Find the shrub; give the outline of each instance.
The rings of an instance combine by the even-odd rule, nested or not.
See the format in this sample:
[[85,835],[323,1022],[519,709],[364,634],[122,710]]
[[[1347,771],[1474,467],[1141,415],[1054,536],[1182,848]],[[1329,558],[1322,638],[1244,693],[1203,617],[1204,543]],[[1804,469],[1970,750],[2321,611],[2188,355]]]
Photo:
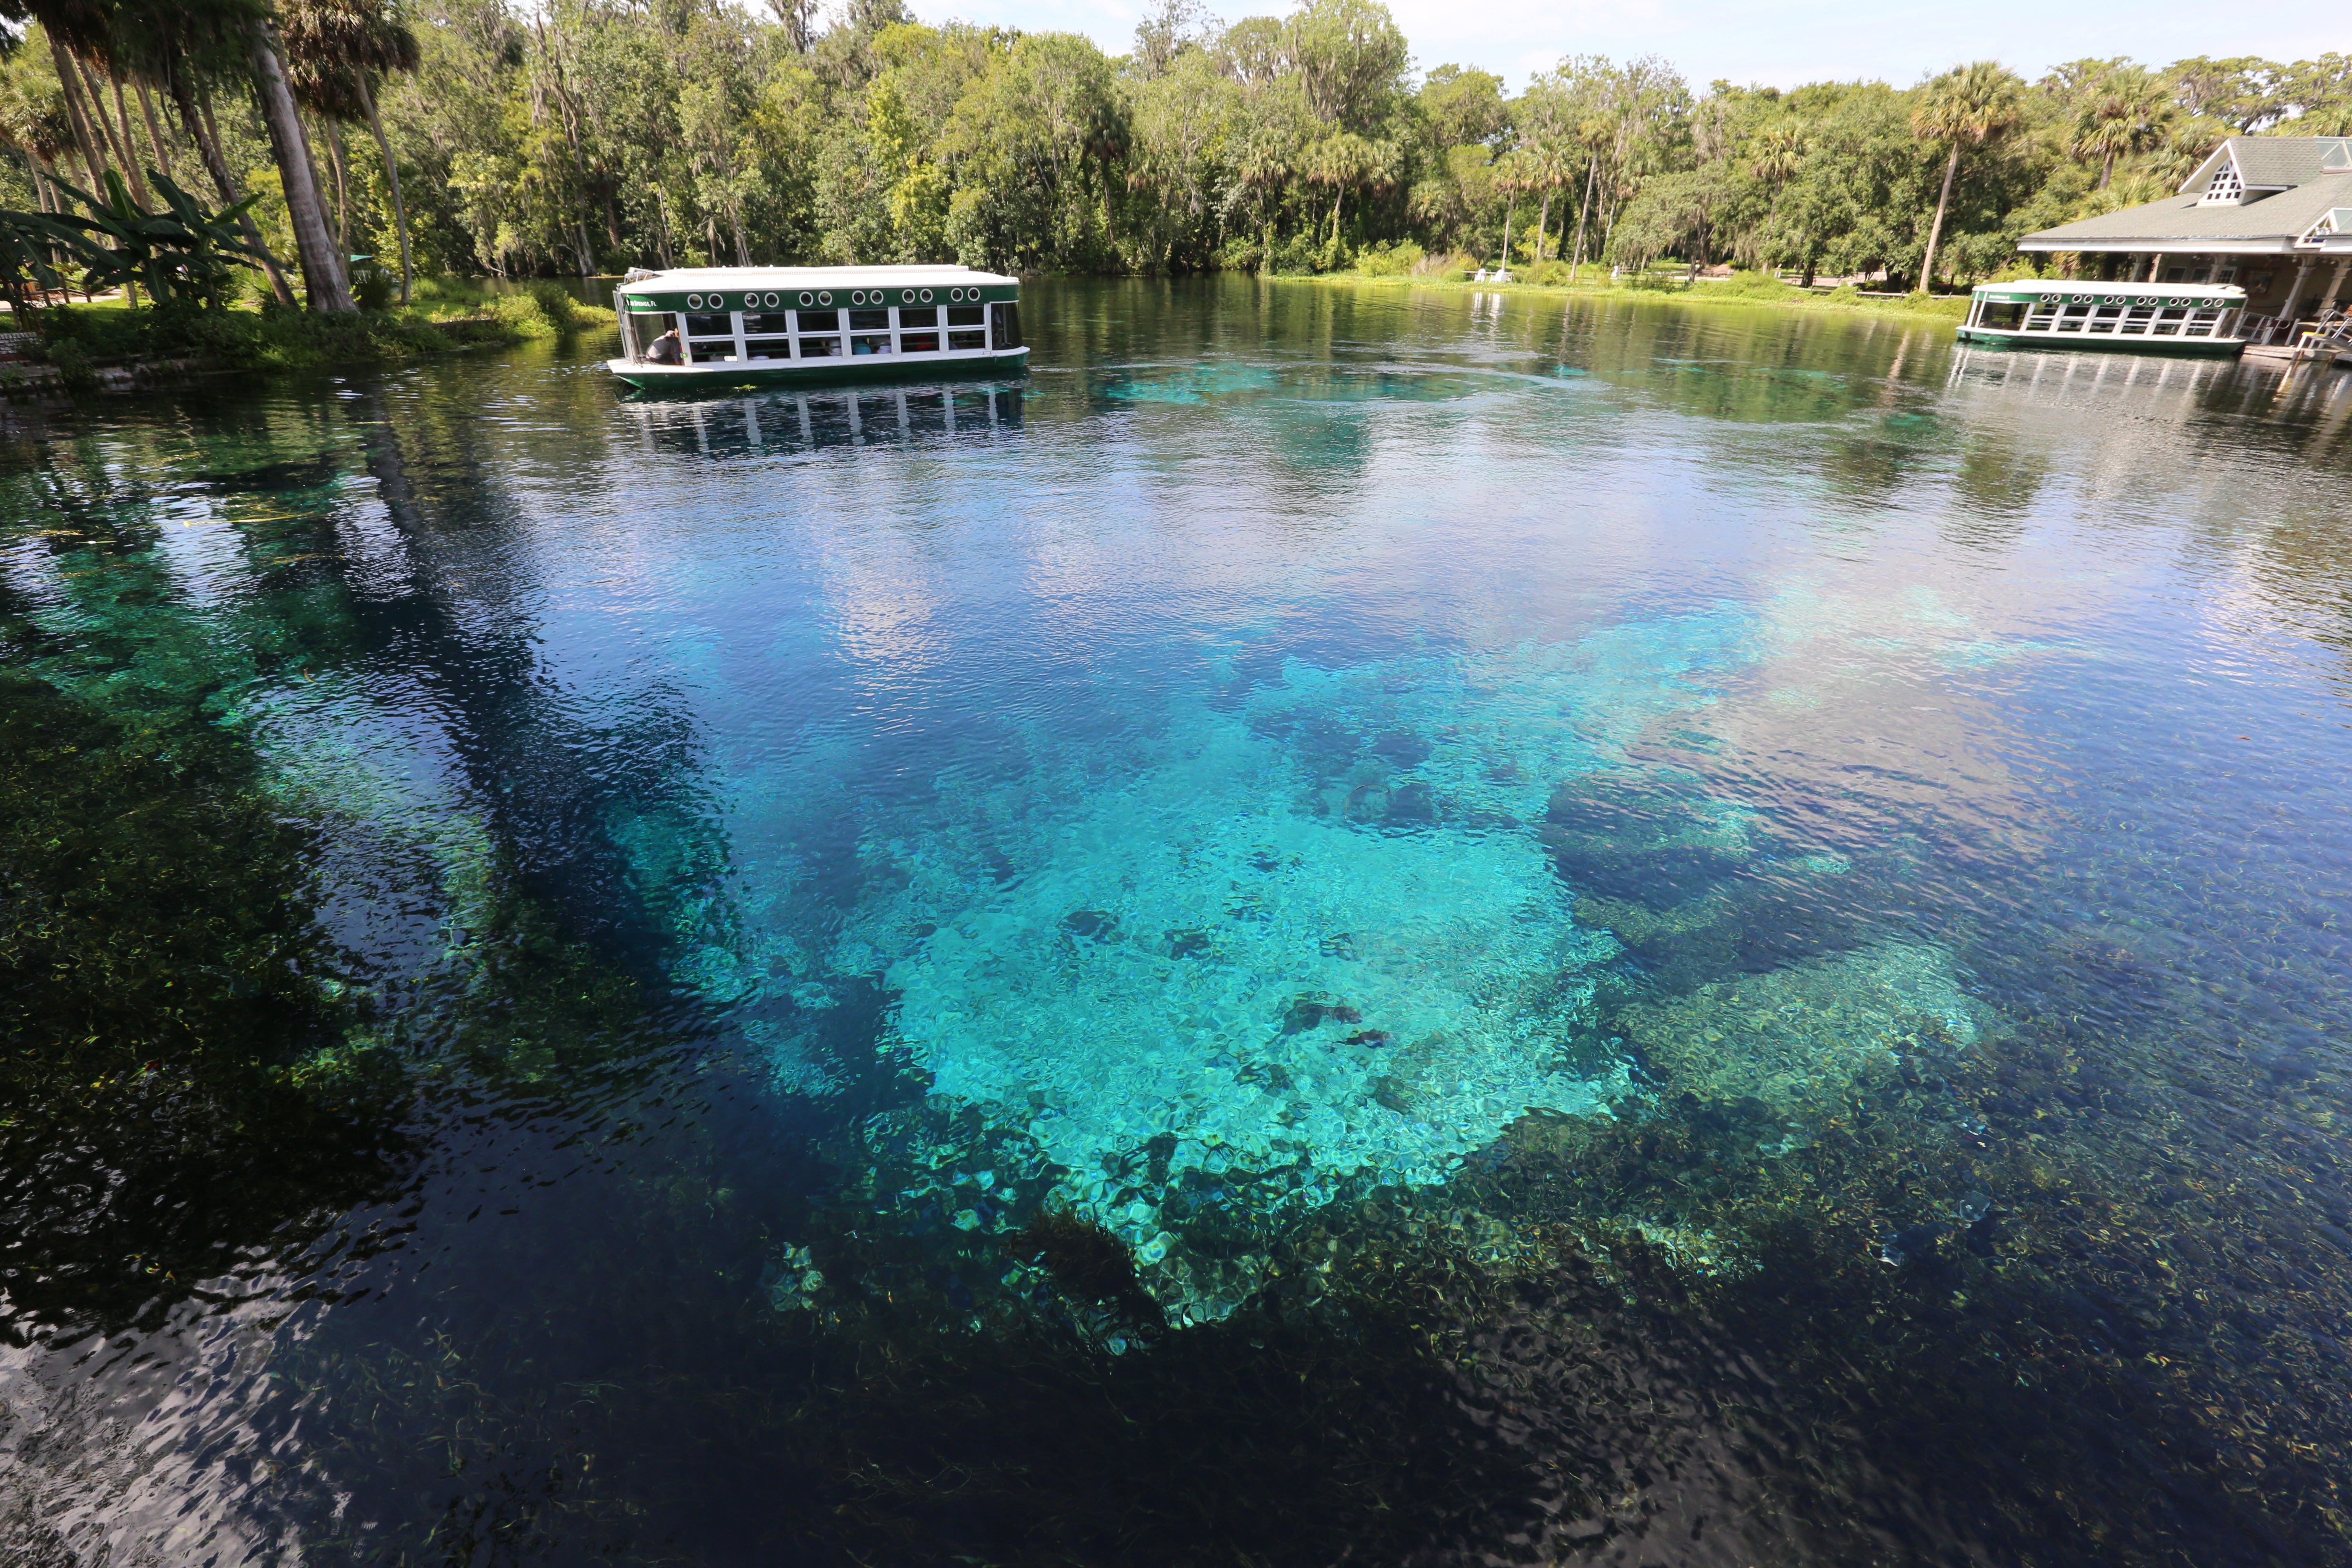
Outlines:
[[58,372],[60,384],[69,391],[81,392],[94,389],[98,383],[95,366],[88,350],[79,342],[68,339],[50,342],[47,355]]
[[1427,257],[1422,247],[1409,239],[1389,246],[1377,246],[1368,248],[1358,256],[1355,268],[1360,274],[1370,277],[1391,277],[1411,275],[1417,272]]
[[568,337],[577,331],[574,300],[562,285],[551,279],[540,279],[530,283],[525,292],[541,319],[561,337]]
[[1734,272],[1729,278],[1711,286],[1709,290],[1713,295],[1763,299],[1782,299],[1800,292],[1782,281],[1774,272],[1758,269],[1741,269]]
[[356,301],[363,310],[381,312],[391,307],[396,286],[396,279],[382,267],[370,266],[360,270],[352,279],[353,295]]

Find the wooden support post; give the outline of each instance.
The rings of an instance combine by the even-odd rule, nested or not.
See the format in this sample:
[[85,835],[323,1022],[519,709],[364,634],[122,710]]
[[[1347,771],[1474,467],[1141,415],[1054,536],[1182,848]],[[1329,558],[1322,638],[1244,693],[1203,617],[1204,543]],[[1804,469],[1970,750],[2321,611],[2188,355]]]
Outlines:
[[2294,279],[2288,292],[2277,313],[2277,319],[2291,325],[2294,320],[2294,310],[2311,269],[2311,263],[2307,260],[2297,261]]

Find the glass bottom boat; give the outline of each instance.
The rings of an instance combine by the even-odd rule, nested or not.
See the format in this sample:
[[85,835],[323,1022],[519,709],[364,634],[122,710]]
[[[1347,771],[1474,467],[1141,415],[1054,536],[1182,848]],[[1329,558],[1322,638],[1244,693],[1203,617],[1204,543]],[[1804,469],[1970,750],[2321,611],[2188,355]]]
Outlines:
[[953,266],[888,266],[856,268],[724,268],[631,272],[614,290],[623,353],[607,366],[630,385],[649,389],[740,385],[751,382],[839,383],[975,373],[1000,374],[1024,369],[1028,353],[1020,339],[1018,279]]
[[2145,353],[2235,356],[2246,345],[2240,328],[2246,297],[2243,289],[2228,285],[2043,280],[1983,284],[1973,289],[1969,312],[1956,332],[1960,342],[1991,346],[2109,349]]

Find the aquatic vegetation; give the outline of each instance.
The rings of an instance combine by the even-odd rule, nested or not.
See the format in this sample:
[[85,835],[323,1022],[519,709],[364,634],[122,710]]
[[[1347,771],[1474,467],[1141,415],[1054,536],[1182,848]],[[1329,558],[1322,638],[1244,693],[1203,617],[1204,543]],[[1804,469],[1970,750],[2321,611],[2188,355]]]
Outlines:
[[18,670],[0,669],[0,1212],[14,1240],[0,1276],[17,1311],[55,1330],[121,1322],[140,1307],[228,1271],[238,1247],[292,1224],[320,1223],[385,1179],[394,1165],[390,1114],[401,1100],[402,1073],[383,1053],[349,1039],[358,1017],[348,963],[311,914],[310,833],[282,818],[235,744],[200,729],[133,731]]

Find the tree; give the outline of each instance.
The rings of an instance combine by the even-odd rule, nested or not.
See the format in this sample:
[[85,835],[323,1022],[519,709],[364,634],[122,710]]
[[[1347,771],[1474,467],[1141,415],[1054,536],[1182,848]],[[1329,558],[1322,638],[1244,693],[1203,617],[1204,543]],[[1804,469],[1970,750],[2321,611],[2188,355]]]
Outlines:
[[2164,82],[2153,74],[2135,66],[2118,63],[2085,86],[2069,148],[2077,158],[2099,160],[2102,168],[2096,188],[2104,191],[2112,181],[2117,159],[2159,143],[2175,111]]
[[1948,152],[1935,215],[1920,271],[1919,287],[1924,292],[1933,281],[1936,257],[1963,149],[1979,150],[2000,140],[2021,121],[2022,80],[1994,61],[1978,61],[1954,69],[1930,80],[1919,91],[1911,117],[1912,132],[1923,142],[1946,143]]
[[1386,6],[1374,0],[1307,0],[1284,25],[1281,47],[1285,63],[1295,72],[1308,106],[1322,122],[1344,132],[1369,138],[1388,117],[1403,89],[1403,78],[1410,62],[1409,47]]
[[408,304],[412,287],[411,246],[397,161],[383,129],[371,79],[416,70],[421,58],[416,37],[386,0],[284,0],[282,26],[290,85],[299,101],[331,121],[365,120],[383,162],[392,201],[401,264],[401,304]]
[[255,16],[244,28],[256,91],[281,179],[310,310],[324,313],[350,313],[355,310],[341,255],[329,235],[317,180],[289,79],[276,25],[266,16]]

